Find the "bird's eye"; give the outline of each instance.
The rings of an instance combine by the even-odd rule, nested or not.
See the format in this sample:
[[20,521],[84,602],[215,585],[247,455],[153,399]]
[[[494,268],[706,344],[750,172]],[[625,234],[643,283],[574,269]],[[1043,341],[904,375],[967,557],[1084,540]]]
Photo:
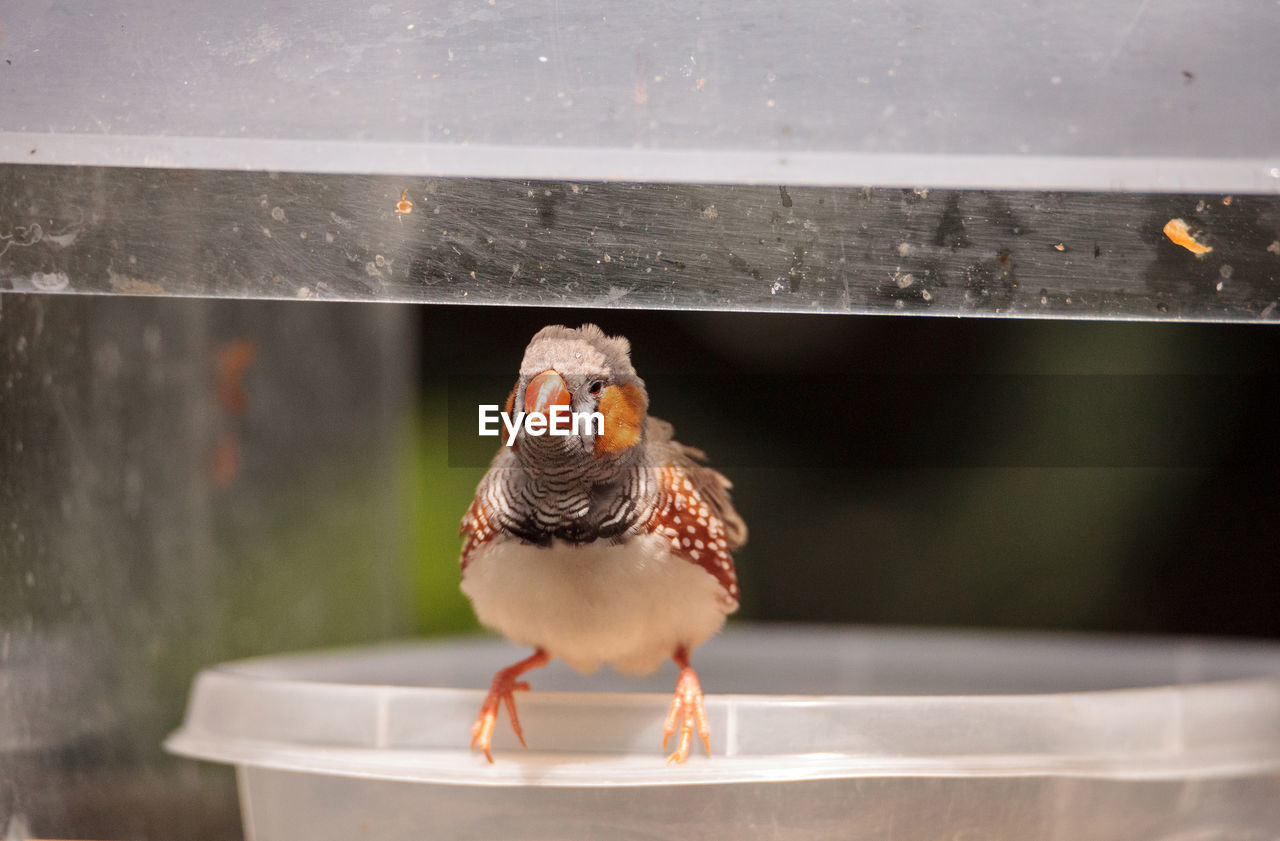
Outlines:
[[588,387],[588,393],[593,396],[598,396],[601,392],[604,385],[603,381],[598,380],[590,383]]

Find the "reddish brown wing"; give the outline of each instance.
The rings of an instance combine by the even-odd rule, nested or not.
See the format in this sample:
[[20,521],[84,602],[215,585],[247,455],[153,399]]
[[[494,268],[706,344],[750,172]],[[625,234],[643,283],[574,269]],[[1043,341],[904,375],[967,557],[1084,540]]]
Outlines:
[[[511,468],[516,458],[510,447],[502,446],[496,453],[488,471],[477,486],[476,493],[461,522],[459,535],[465,538],[460,560],[461,573],[464,574],[474,551],[490,541],[500,536],[494,505],[500,503],[502,498],[497,492],[503,472]],[[508,399],[508,411],[515,394],[515,389]]]
[[497,535],[497,530],[492,526],[487,508],[478,497],[470,505],[461,523],[460,534],[465,540],[461,555],[460,563],[461,573],[465,574],[466,569],[473,551],[487,542]]
[[672,552],[700,566],[716,578],[727,597],[726,608],[736,609],[739,599],[739,590],[726,525],[709,504],[692,480],[687,470],[679,466],[669,466],[658,469],[660,490],[658,504],[648,523],[649,529],[670,540]]

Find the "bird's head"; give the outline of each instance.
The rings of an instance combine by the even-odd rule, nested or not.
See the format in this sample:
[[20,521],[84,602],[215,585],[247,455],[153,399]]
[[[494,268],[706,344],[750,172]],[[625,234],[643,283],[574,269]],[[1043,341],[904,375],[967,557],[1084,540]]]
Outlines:
[[[535,334],[525,351],[518,380],[507,401],[506,412],[514,418],[518,412],[539,413],[552,425],[553,413],[565,416],[555,427],[569,435],[532,434],[523,426],[514,443],[517,455],[526,463],[567,458],[619,463],[641,448],[649,399],[643,381],[637,376],[630,360],[630,345],[624,337],[609,337],[598,327],[589,323],[577,329],[558,325],[547,326]],[[567,415],[580,414],[576,435]],[[593,423],[587,417],[596,413],[601,417]]]

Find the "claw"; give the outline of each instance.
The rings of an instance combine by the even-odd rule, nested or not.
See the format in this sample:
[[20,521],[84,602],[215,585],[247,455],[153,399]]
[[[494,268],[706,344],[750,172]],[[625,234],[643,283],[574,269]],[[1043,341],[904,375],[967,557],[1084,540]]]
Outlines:
[[527,747],[519,721],[513,692],[530,690],[530,683],[516,680],[522,673],[546,664],[550,658],[540,649],[534,655],[495,674],[489,691],[481,707],[480,713],[472,728],[471,749],[479,748],[490,763],[494,762],[491,751],[493,734],[500,707],[505,705],[514,732],[522,745]]
[[675,750],[667,759],[667,764],[681,764],[688,758],[695,730],[710,755],[710,730],[705,711],[704,697],[695,671],[688,663],[687,653],[681,647],[674,658],[681,669],[675,693],[664,724],[663,750],[665,750],[672,735],[679,731],[679,740]]
[[489,699],[487,698],[485,704],[479,717],[473,726],[472,733],[471,748],[474,749],[478,744],[489,762],[494,762],[490,751],[493,731],[497,715],[489,707]]

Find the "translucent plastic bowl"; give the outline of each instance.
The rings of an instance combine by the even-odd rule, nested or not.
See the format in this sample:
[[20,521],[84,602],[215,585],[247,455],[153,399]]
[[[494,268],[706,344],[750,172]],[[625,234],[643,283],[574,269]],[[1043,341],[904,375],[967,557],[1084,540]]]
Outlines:
[[712,757],[697,751],[684,766],[665,766],[660,730],[675,679],[674,667],[642,681],[603,673],[586,679],[555,665],[529,675],[535,691],[518,697],[529,749],[520,749],[504,719],[498,724],[494,766],[469,751],[469,731],[492,673],[526,654],[500,642],[472,640],[398,645],[247,661],[205,670],[196,679],[185,723],[167,744],[176,754],[237,765],[246,833],[252,841],[385,839],[980,839],[1100,841],[1274,839],[1280,831],[1280,647],[1245,643],[1044,635],[736,627],[695,652],[712,730]]

